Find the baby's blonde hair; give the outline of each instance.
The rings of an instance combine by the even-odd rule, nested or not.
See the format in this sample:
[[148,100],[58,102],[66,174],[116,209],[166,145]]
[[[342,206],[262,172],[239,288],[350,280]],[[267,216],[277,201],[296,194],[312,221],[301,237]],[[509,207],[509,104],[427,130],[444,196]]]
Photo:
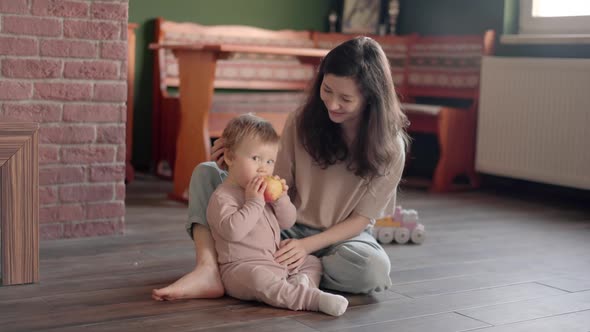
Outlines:
[[279,136],[274,129],[271,123],[259,117],[252,114],[244,114],[230,120],[222,133],[222,137],[224,140],[224,146],[227,151],[233,152],[243,140],[248,138],[252,139],[256,139],[265,144],[272,143],[278,143],[279,139]]

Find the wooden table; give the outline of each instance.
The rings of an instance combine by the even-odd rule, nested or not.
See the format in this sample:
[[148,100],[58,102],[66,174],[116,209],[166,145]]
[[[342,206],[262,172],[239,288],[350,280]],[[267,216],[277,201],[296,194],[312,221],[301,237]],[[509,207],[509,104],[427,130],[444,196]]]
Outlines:
[[329,50],[309,48],[276,47],[224,44],[151,44],[150,49],[154,50],[162,48],[172,49],[178,60],[180,83],[180,106],[181,118],[177,143],[177,150],[174,171],[174,187],[170,197],[179,200],[186,200],[192,173],[197,164],[210,160],[209,112],[213,96],[216,64],[218,59],[225,59],[234,53],[248,53],[295,56],[302,62],[317,65],[323,56],[327,54]]
[[126,166],[125,171],[125,182],[130,183],[134,178],[135,172],[131,163],[133,146],[133,123],[134,91],[135,67],[136,37],[135,30],[139,25],[135,23],[128,23],[128,30],[127,34],[128,48],[127,77],[127,85],[128,89],[127,96],[126,134],[126,155],[125,162]]

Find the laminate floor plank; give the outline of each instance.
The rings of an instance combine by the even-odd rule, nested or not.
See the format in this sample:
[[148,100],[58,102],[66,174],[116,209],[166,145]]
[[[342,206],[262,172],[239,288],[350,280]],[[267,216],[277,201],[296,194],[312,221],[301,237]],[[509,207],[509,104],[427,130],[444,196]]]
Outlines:
[[413,318],[384,322],[361,326],[356,326],[351,328],[341,329],[338,331],[345,332],[389,332],[393,331],[416,332],[434,331],[439,332],[446,332],[465,331],[488,326],[490,325],[455,313],[445,313],[436,315],[424,316]]
[[558,332],[590,332],[590,310],[578,312],[534,320],[505,325],[491,327],[473,330],[477,332]]
[[456,311],[463,315],[494,325],[501,325],[542,318],[590,310],[590,291],[573,293],[516,302],[463,310]]
[[304,315],[296,317],[294,319],[320,331],[337,331],[341,329],[367,325],[379,322],[384,322],[452,312],[464,309],[525,300],[552,296],[567,293],[556,289],[533,283],[529,283],[481,290],[432,296],[415,299],[401,299],[393,301],[350,308],[347,313],[338,319],[317,315]]

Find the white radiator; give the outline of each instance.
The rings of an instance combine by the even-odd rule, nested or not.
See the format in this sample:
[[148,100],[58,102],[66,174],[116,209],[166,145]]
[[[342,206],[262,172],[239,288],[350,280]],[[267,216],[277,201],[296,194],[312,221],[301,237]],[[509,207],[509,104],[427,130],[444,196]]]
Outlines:
[[482,67],[481,92],[478,118],[476,168],[479,172],[577,188],[590,189],[590,59],[517,58],[503,57],[484,57]]

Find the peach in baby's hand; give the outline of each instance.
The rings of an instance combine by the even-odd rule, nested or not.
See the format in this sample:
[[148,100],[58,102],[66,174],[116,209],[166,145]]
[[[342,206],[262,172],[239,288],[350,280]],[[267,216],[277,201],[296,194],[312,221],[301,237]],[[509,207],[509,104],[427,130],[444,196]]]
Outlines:
[[266,188],[264,194],[264,198],[265,202],[272,202],[276,200],[280,197],[283,192],[283,185],[280,180],[271,176],[267,176],[266,178],[265,176]]

